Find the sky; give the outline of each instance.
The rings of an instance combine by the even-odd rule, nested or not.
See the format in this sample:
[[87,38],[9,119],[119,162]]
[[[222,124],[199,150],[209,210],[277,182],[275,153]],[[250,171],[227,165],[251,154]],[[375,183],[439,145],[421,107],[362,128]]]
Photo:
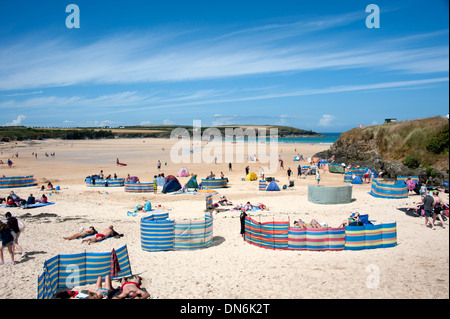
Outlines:
[[[343,132],[358,126],[382,124],[386,118],[395,118],[399,121],[447,115],[449,102],[449,1],[439,0],[425,1],[346,0],[320,1],[281,0],[239,1],[136,1],[53,0],[47,1],[2,1],[0,5],[0,126],[22,125],[32,127],[74,127],[148,125],[192,125],[194,120],[200,120],[203,126],[236,124],[283,125],[320,132]],[[366,9],[369,4],[375,4],[379,12]],[[69,8],[71,4],[77,5],[79,16]]]

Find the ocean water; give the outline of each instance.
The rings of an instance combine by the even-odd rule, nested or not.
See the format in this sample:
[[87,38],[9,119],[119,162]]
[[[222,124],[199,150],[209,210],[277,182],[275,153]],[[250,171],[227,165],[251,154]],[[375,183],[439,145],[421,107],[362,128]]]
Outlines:
[[[325,144],[330,145],[334,143],[339,137],[340,133],[318,133],[324,135],[323,137],[294,137],[278,138],[278,143],[285,143],[306,144]],[[245,136],[244,139],[236,138],[231,139],[225,138],[224,141],[242,141],[247,142],[249,137]],[[266,136],[266,143],[271,142],[270,136]],[[259,142],[261,141],[258,137],[257,140]]]
[[278,142],[281,143],[297,143],[318,144],[332,144],[340,137],[338,136],[342,133],[319,133],[325,136],[321,137],[300,137],[278,138]]

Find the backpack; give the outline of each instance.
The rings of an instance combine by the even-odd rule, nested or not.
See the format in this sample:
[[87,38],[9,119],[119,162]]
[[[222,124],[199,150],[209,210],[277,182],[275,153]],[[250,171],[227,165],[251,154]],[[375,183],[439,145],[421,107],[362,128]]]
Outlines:
[[20,219],[17,218],[18,225],[20,232],[24,232],[26,227],[25,223]]

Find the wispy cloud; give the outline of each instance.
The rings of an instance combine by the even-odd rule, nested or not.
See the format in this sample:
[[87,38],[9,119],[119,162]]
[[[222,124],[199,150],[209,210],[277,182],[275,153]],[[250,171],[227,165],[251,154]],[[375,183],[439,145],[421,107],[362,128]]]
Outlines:
[[[302,72],[314,70],[339,70],[356,68],[379,72],[430,73],[448,72],[448,45],[424,45],[423,38],[436,36],[433,34],[426,34],[421,37],[402,38],[402,41],[381,42],[373,41],[365,45],[363,37],[353,39],[344,32],[335,37],[325,36],[319,42],[309,33],[356,21],[356,14],[352,13],[327,19],[323,17],[313,21],[263,25],[248,29],[239,30],[214,37],[197,31],[195,40],[185,40],[181,38],[176,41],[169,41],[174,35],[170,33],[157,35],[150,31],[139,34],[117,34],[91,43],[73,44],[65,39],[40,40],[30,39],[18,39],[16,43],[3,45],[0,51],[0,90],[11,90],[67,86],[79,84],[91,84],[173,82],[229,78],[288,72]],[[281,38],[290,40],[302,35],[301,41],[280,41]]]
[[[449,82],[449,77],[441,77],[421,80],[401,81],[361,84],[357,85],[352,84],[319,88],[311,88],[284,90],[268,87],[263,90],[247,90],[246,89],[222,91],[220,99],[216,93],[209,94],[184,91],[184,95],[177,93],[177,98],[173,98],[175,93],[167,93],[159,95],[134,91],[128,91],[94,97],[73,96],[65,97],[52,96],[35,98],[29,98],[24,100],[10,99],[0,103],[0,109],[8,109],[34,111],[51,109],[55,112],[66,113],[76,109],[76,113],[83,113],[98,116],[102,114],[117,114],[159,109],[180,108],[191,106],[197,107],[228,103],[286,98],[291,97],[343,93],[352,92],[382,90],[419,88]],[[214,125],[231,124],[235,118],[228,115],[215,114],[213,121]],[[278,118],[278,123],[285,123],[290,116],[283,114]]]
[[17,93],[9,94],[5,94],[2,96],[9,97],[23,96],[32,95],[41,94],[44,92],[41,90],[37,91],[29,92]]

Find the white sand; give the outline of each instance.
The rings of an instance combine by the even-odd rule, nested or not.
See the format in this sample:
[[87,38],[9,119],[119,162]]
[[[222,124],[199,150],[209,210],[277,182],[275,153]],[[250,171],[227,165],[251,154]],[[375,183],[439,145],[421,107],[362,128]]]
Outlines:
[[[352,212],[368,213],[371,219],[381,222],[398,221],[398,244],[395,248],[355,251],[322,252],[269,250],[257,247],[244,242],[239,233],[240,225],[238,212],[220,212],[214,218],[214,244],[210,248],[193,251],[145,252],[141,249],[139,225],[140,215],[133,217],[126,214],[148,198],[154,207],[159,204],[170,210],[170,217],[174,219],[195,219],[204,217],[205,197],[192,195],[138,194],[125,193],[123,188],[89,188],[84,185],[84,177],[104,171],[107,175],[117,173],[119,177],[138,176],[142,182],[150,182],[157,172],[156,163],[158,159],[163,163],[161,173],[176,175],[182,165],[170,162],[169,152],[172,141],[165,139],[115,139],[111,140],[70,141],[54,140],[0,144],[1,160],[13,159],[14,167],[0,166],[0,175],[17,176],[33,174],[40,184],[36,187],[13,189],[18,195],[25,198],[31,193],[39,197],[41,193],[38,188],[48,180],[62,189],[48,198],[57,203],[48,207],[26,210],[14,208],[0,210],[1,218],[8,211],[19,217],[29,214],[34,217],[24,218],[28,227],[19,240],[29,255],[22,259],[16,254],[18,262],[13,268],[7,264],[0,266],[0,298],[25,299],[37,297],[37,278],[41,274],[44,261],[58,254],[71,254],[85,251],[104,252],[127,245],[133,273],[140,274],[144,279],[143,286],[156,298],[341,298],[449,298],[449,244],[448,221],[443,229],[437,221],[436,231],[424,226],[424,219],[411,217],[396,208],[406,208],[420,200],[419,196],[396,200],[375,198],[368,194],[370,184],[353,186],[353,203],[342,205],[318,205],[307,200],[307,185],[316,183],[313,176],[295,181],[295,187],[277,192],[258,192],[258,182],[241,181],[246,163],[233,165],[233,171],[229,173],[227,164],[187,164],[189,171],[198,175],[198,182],[212,171],[219,177],[222,170],[230,181],[229,188],[218,191],[234,203],[264,203],[270,210],[252,216],[259,221],[301,219],[308,222],[313,218],[336,227]],[[80,240],[66,241],[62,237],[76,233],[81,226],[88,227],[92,225],[100,231],[112,224],[124,237],[90,245],[82,244]],[[294,154],[300,153],[307,157],[329,147],[328,145],[279,145],[285,168],[291,167],[295,179],[298,162],[293,162]],[[345,185],[342,175],[325,172],[321,174],[321,185]],[[280,182],[280,187],[288,182],[285,169],[273,174]],[[370,281],[374,273],[371,269],[379,272],[379,284],[373,287]],[[258,173],[260,163],[250,163],[251,172]],[[129,166],[117,167],[115,163],[117,157]],[[6,196],[10,189],[0,189],[0,197]],[[55,157],[44,157],[45,152],[57,152]],[[9,254],[4,250],[5,263],[9,262]],[[442,198],[448,203],[448,194],[441,194]],[[188,177],[179,178],[182,184],[187,182]],[[44,218],[36,218],[42,214],[54,214]],[[32,158],[32,152],[38,152],[38,159]],[[20,153],[18,159],[11,156],[16,152]]]

